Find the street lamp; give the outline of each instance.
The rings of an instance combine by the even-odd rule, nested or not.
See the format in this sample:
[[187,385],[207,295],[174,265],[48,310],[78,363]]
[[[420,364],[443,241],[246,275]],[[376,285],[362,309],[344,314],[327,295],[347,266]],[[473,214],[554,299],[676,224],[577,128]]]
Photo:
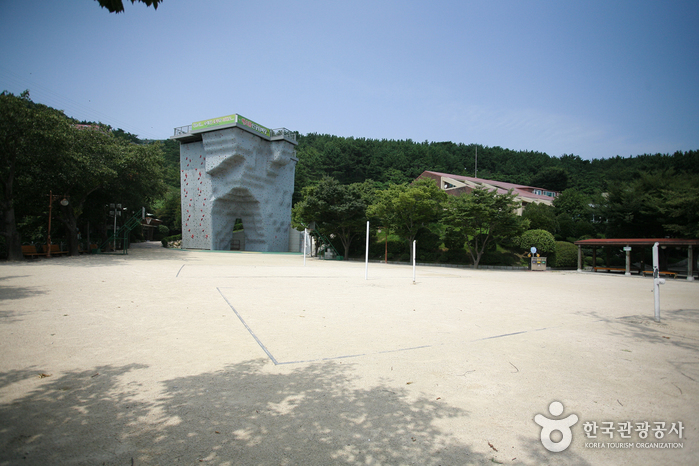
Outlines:
[[[52,191],[50,191],[49,198],[49,219],[48,224],[47,247],[47,253],[46,257],[49,258],[51,257],[51,227],[52,209],[52,205],[54,201],[60,199],[61,196],[52,194]],[[70,196],[62,195],[63,199],[59,202],[64,207],[70,205],[68,200]]]

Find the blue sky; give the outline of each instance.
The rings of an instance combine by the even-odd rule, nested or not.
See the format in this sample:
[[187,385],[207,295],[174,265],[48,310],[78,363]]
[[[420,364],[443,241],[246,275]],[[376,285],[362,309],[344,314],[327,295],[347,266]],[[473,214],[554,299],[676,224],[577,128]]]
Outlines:
[[171,136],[174,127],[209,118],[238,113],[268,127],[355,137],[457,142],[545,152],[550,155],[576,154],[586,159],[699,149],[699,2],[695,1],[375,1],[289,1],[165,0],[157,10],[126,1],[124,14],[111,14],[93,1],[0,0],[0,88],[17,94],[28,88],[34,101],[60,108],[74,118],[101,121],[147,138],[162,139]]

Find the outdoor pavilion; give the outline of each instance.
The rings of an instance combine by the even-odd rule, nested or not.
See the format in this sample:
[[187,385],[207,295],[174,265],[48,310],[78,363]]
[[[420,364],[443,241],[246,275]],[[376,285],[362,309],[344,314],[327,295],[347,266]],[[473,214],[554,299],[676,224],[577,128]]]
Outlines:
[[[625,271],[625,275],[631,276],[631,248],[639,248],[651,247],[658,242],[661,248],[673,247],[686,247],[688,251],[687,272],[687,281],[694,281],[694,266],[693,247],[699,246],[699,239],[689,239],[667,238],[654,239],[642,238],[628,238],[624,239],[591,239],[576,241],[574,244],[578,246],[578,271],[582,271],[583,258],[582,247],[592,247],[593,271],[599,270],[616,271]],[[596,267],[597,247],[623,247],[626,253],[626,264],[625,269],[609,267],[608,259],[605,267]],[[667,271],[661,271],[661,273],[670,273]],[[645,272],[642,269],[640,273]]]

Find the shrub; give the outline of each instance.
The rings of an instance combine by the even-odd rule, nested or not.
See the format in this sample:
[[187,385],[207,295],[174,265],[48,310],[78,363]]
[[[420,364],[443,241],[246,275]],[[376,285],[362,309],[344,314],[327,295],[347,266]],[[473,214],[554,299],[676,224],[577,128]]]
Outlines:
[[455,248],[442,252],[437,261],[440,263],[459,264],[465,264],[470,263],[470,258],[464,248]]
[[480,265],[507,266],[512,266],[516,264],[518,259],[514,254],[508,252],[494,251],[486,251],[481,257],[479,264]]
[[536,253],[543,257],[547,257],[548,264],[556,264],[556,259],[555,255],[556,251],[556,242],[554,237],[549,231],[538,229],[525,231],[519,239],[519,246],[528,253],[532,246],[536,247],[537,251]]
[[552,265],[556,267],[569,268],[573,268],[577,267],[577,258],[578,248],[573,243],[561,241],[556,241],[556,262]]
[[538,229],[536,230],[529,230],[523,233],[519,240],[519,244],[521,248],[528,251],[532,246],[536,247],[538,253],[542,255],[542,256],[555,253],[556,249],[556,242],[554,237],[549,231]]
[[[593,266],[593,260],[592,256],[585,256],[584,258],[584,262],[586,266]],[[596,260],[595,266],[604,266],[604,259],[600,257],[597,257]]]
[[180,241],[182,240],[182,236],[183,235],[179,234],[177,235],[169,236],[162,238],[161,243],[166,249],[168,247],[168,243],[176,241]]

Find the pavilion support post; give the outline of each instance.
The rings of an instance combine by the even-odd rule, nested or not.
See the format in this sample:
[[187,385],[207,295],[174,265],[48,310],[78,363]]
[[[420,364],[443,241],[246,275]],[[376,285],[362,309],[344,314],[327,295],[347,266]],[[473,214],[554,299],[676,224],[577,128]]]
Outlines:
[[688,249],[688,271],[687,280],[690,281],[694,281],[693,272],[694,274],[694,267],[693,246],[689,244]]
[[630,272],[631,262],[631,249],[629,246],[628,249],[624,252],[626,252],[626,260],[625,275],[627,276],[631,276],[631,270]]
[[577,272],[582,272],[582,246],[580,245],[578,245],[578,263]]

